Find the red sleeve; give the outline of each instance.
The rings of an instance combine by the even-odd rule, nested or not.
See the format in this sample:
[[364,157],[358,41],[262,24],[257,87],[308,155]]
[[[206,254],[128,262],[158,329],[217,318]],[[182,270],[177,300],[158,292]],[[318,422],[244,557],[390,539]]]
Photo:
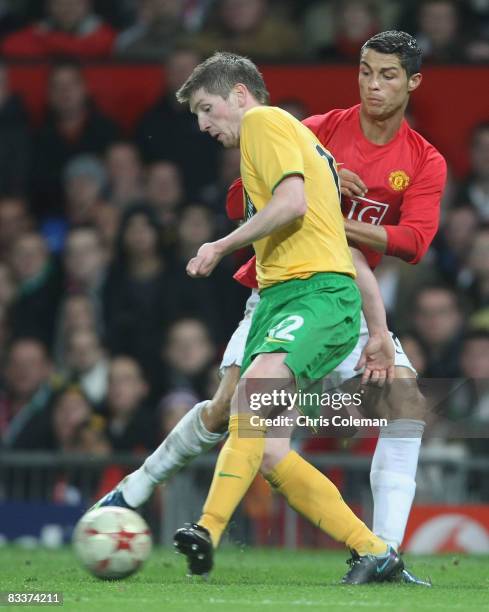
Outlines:
[[239,221],[244,218],[244,199],[242,179],[238,178],[232,183],[227,192],[226,205],[226,213],[229,219]]
[[414,182],[408,189],[403,199],[400,218],[397,225],[384,225],[387,233],[387,244],[386,255],[398,257],[411,264],[417,264],[426,253],[438,229],[439,223],[441,198],[445,184],[447,171],[445,159],[433,148],[422,165],[422,169]]
[[250,260],[241,266],[238,270],[233,276],[233,278],[243,285],[251,289],[258,288],[258,285],[256,277],[256,256],[253,256]]

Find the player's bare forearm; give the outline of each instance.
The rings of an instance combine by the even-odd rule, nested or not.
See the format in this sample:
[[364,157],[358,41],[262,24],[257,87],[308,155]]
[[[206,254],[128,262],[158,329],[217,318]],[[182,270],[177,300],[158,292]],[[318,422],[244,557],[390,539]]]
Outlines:
[[268,204],[248,221],[231,233],[223,238],[214,242],[203,244],[199,249],[196,256],[190,260],[187,266],[187,273],[192,277],[208,277],[224,256],[252,243],[278,230],[294,221],[303,217],[307,209],[304,190],[304,183],[302,177],[292,176],[283,180],[276,188],[274,194]]
[[371,382],[382,386],[386,380],[392,381],[394,376],[394,346],[387,327],[385,308],[376,279],[369,267],[364,255],[357,249],[351,248],[352,255],[357,273],[357,282],[362,296],[363,310],[369,333],[369,338],[356,365],[355,369],[359,370],[363,368],[362,383]]
[[387,233],[384,227],[346,218],[344,221],[346,235],[350,243],[366,246],[380,253],[385,253],[387,248],[388,240]]
[[230,234],[215,243],[224,256],[263,238],[284,227],[294,221],[303,217],[307,209],[304,190],[304,182],[302,177],[294,176],[286,179],[278,186],[268,204],[250,219]]
[[356,281],[362,297],[362,307],[370,336],[388,331],[385,308],[377,281],[364,256],[358,249],[350,247],[354,263],[357,273],[357,277]]

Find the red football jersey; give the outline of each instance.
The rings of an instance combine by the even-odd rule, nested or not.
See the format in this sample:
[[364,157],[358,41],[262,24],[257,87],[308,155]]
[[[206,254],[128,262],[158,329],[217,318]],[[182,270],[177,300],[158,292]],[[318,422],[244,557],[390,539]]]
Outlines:
[[[335,157],[336,161],[359,175],[368,188],[365,200],[342,198],[343,215],[347,218],[384,226],[387,232],[388,240],[386,254],[396,256],[412,264],[418,263],[426,252],[438,229],[441,198],[446,179],[446,162],[438,151],[404,121],[395,137],[386,145],[377,145],[367,140],[361,130],[359,113],[360,105],[344,110],[333,110],[328,113],[307,118],[304,122]],[[375,269],[383,255],[368,248],[362,248],[371,267]]]
[[[365,198],[342,198],[342,209],[345,217],[386,227],[388,240],[386,254],[396,256],[412,264],[419,262],[426,252],[438,229],[441,198],[446,179],[446,162],[438,151],[404,121],[394,139],[385,145],[377,145],[367,140],[361,130],[359,113],[360,105],[344,110],[335,110],[305,119],[303,123],[311,129],[320,141],[333,155],[338,163],[359,175],[367,186],[368,192]],[[253,281],[255,263],[251,260],[235,274],[235,279],[249,287],[257,287]],[[379,263],[383,255],[366,247],[360,247],[373,270]]]

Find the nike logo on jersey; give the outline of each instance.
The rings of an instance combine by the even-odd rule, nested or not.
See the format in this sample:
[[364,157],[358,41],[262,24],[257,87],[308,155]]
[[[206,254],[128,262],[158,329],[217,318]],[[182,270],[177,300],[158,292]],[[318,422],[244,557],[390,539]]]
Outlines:
[[388,204],[383,203],[367,198],[357,196],[353,198],[342,197],[342,211],[344,216],[348,219],[352,219],[376,225],[380,225],[389,208]]
[[232,473],[219,472],[218,475],[218,477],[224,477],[233,478],[242,479],[242,477],[238,475],[230,474]]

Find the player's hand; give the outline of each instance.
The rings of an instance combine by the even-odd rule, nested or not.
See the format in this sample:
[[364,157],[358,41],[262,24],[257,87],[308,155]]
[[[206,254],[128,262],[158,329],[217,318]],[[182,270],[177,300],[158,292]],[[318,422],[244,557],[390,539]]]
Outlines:
[[338,172],[340,179],[341,194],[350,197],[360,196],[364,197],[368,191],[367,187],[359,176],[354,172],[343,167],[339,167]]
[[195,278],[202,277],[208,277],[221,260],[223,255],[220,249],[215,242],[213,243],[204,243],[199,249],[196,256],[188,262],[186,270],[188,275]]
[[356,370],[364,369],[361,383],[366,384],[369,382],[381,387],[387,382],[393,382],[395,371],[394,359],[395,355],[394,345],[390,333],[386,332],[381,334],[371,336],[363,350],[355,369]]

